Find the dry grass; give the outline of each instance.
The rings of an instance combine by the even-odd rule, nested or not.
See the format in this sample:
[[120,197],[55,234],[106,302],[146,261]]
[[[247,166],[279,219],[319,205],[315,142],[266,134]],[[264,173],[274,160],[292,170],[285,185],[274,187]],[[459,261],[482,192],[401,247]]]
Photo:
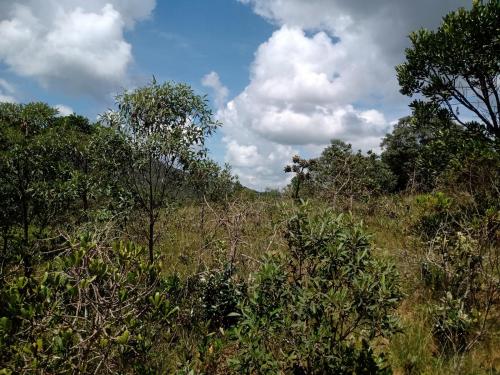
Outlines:
[[[500,374],[500,329],[496,313],[490,321],[488,332],[470,352],[446,357],[440,354],[433,341],[432,330],[428,316],[430,297],[421,280],[419,262],[422,251],[409,229],[419,215],[419,208],[413,196],[394,196],[379,199],[369,203],[353,207],[353,214],[355,218],[363,221],[372,238],[377,255],[392,259],[400,272],[405,298],[398,311],[403,332],[394,336],[388,344],[391,364],[396,374]],[[158,235],[157,250],[160,254],[164,271],[169,274],[174,273],[184,277],[212,268],[219,268],[231,262],[239,274],[245,278],[258,268],[261,256],[266,252],[285,246],[282,236],[283,211],[280,205],[285,200],[268,197],[261,197],[253,199],[238,199],[226,205],[208,204],[203,210],[199,204],[185,206],[163,216],[157,227]],[[217,360],[217,373],[224,373],[228,370],[223,363],[224,359]],[[313,205],[319,209],[327,206],[326,202],[314,201]],[[186,337],[186,343],[194,339]]]

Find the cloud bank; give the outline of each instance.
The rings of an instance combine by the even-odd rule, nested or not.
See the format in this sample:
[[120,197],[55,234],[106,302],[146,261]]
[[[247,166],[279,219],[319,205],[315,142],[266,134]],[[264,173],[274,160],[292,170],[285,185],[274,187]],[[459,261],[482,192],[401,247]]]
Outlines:
[[148,18],[155,6],[155,0],[61,0],[45,0],[42,7],[38,0],[22,0],[14,2],[0,1],[0,60],[12,71],[21,76],[33,78],[46,88],[56,88],[75,95],[85,94],[100,97],[126,84],[127,80],[127,69],[133,60],[132,47],[124,38],[124,31],[133,28],[136,22]]
[[252,7],[253,11],[276,25],[277,29],[257,50],[251,66],[250,82],[246,88],[231,100],[219,107],[218,116],[224,124],[223,130],[226,149],[226,161],[233,164],[243,183],[256,189],[283,186],[288,180],[281,170],[295,152],[318,153],[333,137],[352,143],[355,149],[378,149],[381,137],[390,130],[394,115],[406,107],[408,100],[399,94],[394,68],[403,58],[404,48],[408,45],[407,36],[412,30],[422,27],[436,27],[443,15],[468,2],[456,0],[433,1],[387,0],[377,2],[338,0],[238,0]]

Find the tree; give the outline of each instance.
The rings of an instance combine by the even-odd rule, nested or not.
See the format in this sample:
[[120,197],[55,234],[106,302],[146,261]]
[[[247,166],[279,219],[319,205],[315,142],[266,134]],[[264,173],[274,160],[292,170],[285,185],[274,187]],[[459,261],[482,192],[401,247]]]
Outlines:
[[74,115],[55,118],[52,125],[39,134],[34,143],[33,149],[36,155],[41,155],[38,165],[39,176],[33,187],[36,195],[41,204],[41,214],[39,218],[39,226],[43,228],[49,224],[69,223],[69,216],[76,217],[81,215],[67,215],[75,213],[86,215],[89,206],[91,197],[93,193],[90,176],[90,161],[93,156],[89,151],[89,143],[95,127],[85,117]]
[[[5,211],[10,212],[17,210],[18,214],[11,217],[12,222],[7,226],[12,226],[17,224],[21,226],[22,238],[21,254],[26,274],[31,274],[32,253],[29,248],[30,238],[30,225],[35,217],[44,212],[40,208],[41,201],[37,201],[35,186],[40,179],[40,166],[45,156],[37,149],[37,140],[43,132],[54,124],[57,111],[43,103],[16,104],[8,103],[0,103],[0,156],[1,170],[0,181],[2,193],[8,195],[4,201],[8,206]],[[3,222],[9,221],[9,217],[3,217]],[[9,231],[4,226],[4,233]]]
[[[429,191],[439,186],[443,187],[462,174],[462,167],[474,159],[476,169],[488,167],[478,162],[489,158],[491,163],[495,158],[495,142],[488,137],[483,127],[476,123],[470,123],[468,128],[463,127],[454,121],[449,111],[432,103],[412,103],[413,111],[412,115],[399,120],[392,132],[386,135],[381,144],[383,151],[381,157],[383,162],[387,164],[397,179],[396,191],[407,189],[422,191]],[[480,154],[486,155],[486,153],[490,154],[486,159],[478,158]],[[465,181],[471,181],[471,173]]]
[[76,196],[80,197],[83,211],[86,212],[89,208],[90,202],[90,198],[93,192],[90,175],[91,163],[91,159],[98,156],[90,153],[89,147],[92,136],[96,129],[96,126],[90,123],[88,119],[82,116],[73,114],[68,116],[60,117],[58,126],[54,130],[59,133],[59,137],[56,134],[53,138],[62,138],[62,148],[64,155],[61,155],[65,161],[68,169],[71,186]]
[[292,165],[285,166],[284,171],[286,173],[290,173],[292,172],[296,174],[292,179],[291,183],[292,193],[292,198],[297,201],[301,200],[300,199],[300,189],[302,184],[310,179],[310,170],[314,163],[314,159],[309,160],[300,158],[300,155],[294,155],[292,159]]
[[437,179],[446,167],[449,161],[456,153],[456,143],[459,138],[464,138],[463,129],[453,121],[448,111],[430,103],[414,103],[412,115],[399,120],[391,133],[387,134],[382,141],[381,146],[383,150],[381,157],[383,162],[387,164],[397,179],[396,190],[400,191],[409,188],[413,189],[428,190],[435,186]]
[[430,101],[446,107],[456,121],[465,126],[471,125],[464,119],[471,114],[476,116],[492,137],[500,137],[500,101],[498,89],[500,82],[500,37],[498,25],[500,24],[500,2],[492,0],[485,3],[475,0],[470,10],[461,8],[444,16],[442,25],[435,31],[421,29],[409,35],[412,47],[406,49],[406,62],[396,67],[398,80],[403,94],[408,96],[422,95]]
[[160,211],[169,201],[171,204],[185,172],[194,161],[206,155],[205,138],[213,133],[219,124],[214,120],[205,98],[195,94],[188,85],[169,83],[159,84],[154,80],[148,85],[130,92],[126,91],[117,97],[118,112],[109,113],[106,117],[111,124],[116,126],[127,139],[130,154],[125,167],[126,179],[139,207],[147,214],[148,226],[147,236],[150,262],[153,262],[153,249],[155,241],[155,227]]
[[320,157],[314,160],[310,169],[312,188],[328,199],[335,203],[339,197],[348,197],[352,205],[353,199],[368,199],[370,196],[392,191],[394,186],[394,176],[385,163],[383,163],[377,155],[372,152],[368,152],[365,156],[361,152],[353,153],[351,145],[339,140],[332,140],[330,145],[324,149]]
[[419,155],[420,147],[421,134],[414,129],[413,124],[412,117],[408,116],[401,119],[397,123],[391,133],[387,134],[382,141],[381,145],[384,150],[381,156],[383,161],[389,166],[397,178],[396,189],[400,191],[405,189],[411,180],[415,170],[416,161]]

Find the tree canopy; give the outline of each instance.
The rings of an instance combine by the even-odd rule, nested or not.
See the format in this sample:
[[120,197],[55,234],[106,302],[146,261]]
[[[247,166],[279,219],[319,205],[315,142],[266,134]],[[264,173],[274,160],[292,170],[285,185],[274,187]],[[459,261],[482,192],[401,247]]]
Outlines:
[[153,80],[150,84],[130,92],[126,91],[117,96],[118,111],[107,114],[106,118],[112,126],[116,126],[126,139],[129,153],[123,165],[129,187],[142,211],[146,213],[149,225],[148,237],[150,261],[153,262],[153,248],[155,240],[154,227],[159,215],[159,209],[164,208],[170,194],[177,192],[174,185],[180,182],[179,174],[187,170],[206,155],[205,138],[213,133],[219,124],[214,118],[205,98],[195,94],[189,85],[184,84],[166,83],[160,84]]
[[471,116],[482,124],[493,137],[500,137],[500,97],[498,92],[500,81],[500,2],[493,0],[486,3],[474,1],[471,10],[461,8],[446,15],[440,27],[435,31],[420,29],[410,34],[411,47],[406,50],[406,61],[396,68],[401,91],[405,95],[423,95],[427,100],[442,105],[449,110],[456,121],[465,126],[469,125]]

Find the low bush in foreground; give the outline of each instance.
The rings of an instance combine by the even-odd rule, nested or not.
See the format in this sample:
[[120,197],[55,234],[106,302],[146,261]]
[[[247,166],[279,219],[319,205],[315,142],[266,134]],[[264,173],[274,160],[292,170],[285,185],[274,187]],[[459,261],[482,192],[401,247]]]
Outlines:
[[307,203],[299,205],[288,220],[285,235],[288,242],[288,251],[266,255],[260,269],[253,277],[249,286],[249,297],[240,304],[241,321],[235,329],[238,349],[231,363],[239,373],[293,373],[298,374],[349,373],[366,374],[390,372],[384,358],[384,350],[378,339],[389,336],[397,330],[397,322],[393,314],[402,296],[399,287],[398,274],[393,266],[373,256],[368,237],[359,225],[342,216],[336,216],[331,212],[313,213]]

